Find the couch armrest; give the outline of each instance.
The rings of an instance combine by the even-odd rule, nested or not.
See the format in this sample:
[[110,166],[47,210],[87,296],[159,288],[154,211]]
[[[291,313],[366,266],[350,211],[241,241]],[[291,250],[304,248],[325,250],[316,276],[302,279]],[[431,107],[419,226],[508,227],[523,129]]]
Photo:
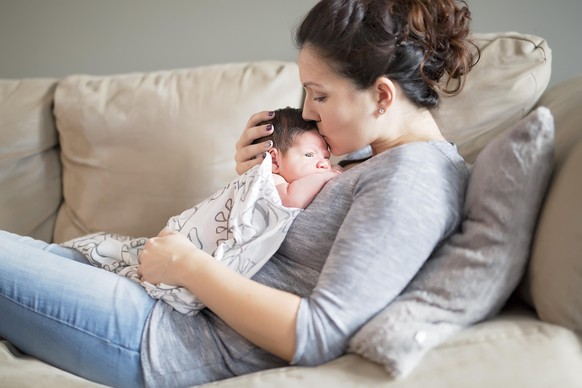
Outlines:
[[582,332],[582,261],[580,257],[582,250],[582,181],[581,177],[582,163],[582,99],[582,75],[557,85],[546,92],[537,105],[549,107],[554,116],[556,129],[555,144],[555,166],[552,179],[541,211],[532,248],[530,264],[519,291],[520,296],[534,307],[541,319]]
[[30,236],[47,241],[51,241],[57,211],[62,199],[61,190],[61,167],[59,157],[58,138],[52,113],[52,107],[56,80],[48,79],[26,79],[22,80],[0,80],[0,229]]

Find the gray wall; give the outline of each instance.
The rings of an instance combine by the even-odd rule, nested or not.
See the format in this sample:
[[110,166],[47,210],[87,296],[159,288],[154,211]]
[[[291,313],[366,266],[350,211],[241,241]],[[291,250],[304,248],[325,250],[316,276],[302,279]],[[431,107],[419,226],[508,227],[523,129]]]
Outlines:
[[572,76],[582,74],[582,24],[580,20],[582,16],[582,0],[468,0],[473,16],[473,31],[480,32],[515,31],[540,36],[546,39],[552,51],[552,74],[550,85],[556,84]]
[[[215,63],[272,59],[295,60],[296,54],[291,37],[293,27],[317,0],[17,0],[0,0],[0,78],[45,77],[60,77],[73,73],[106,74],[190,67]],[[579,40],[582,36],[582,0],[469,0],[473,15],[473,28],[475,32],[517,31],[541,36],[547,39],[553,52],[553,67],[552,84],[581,73],[582,51]]]

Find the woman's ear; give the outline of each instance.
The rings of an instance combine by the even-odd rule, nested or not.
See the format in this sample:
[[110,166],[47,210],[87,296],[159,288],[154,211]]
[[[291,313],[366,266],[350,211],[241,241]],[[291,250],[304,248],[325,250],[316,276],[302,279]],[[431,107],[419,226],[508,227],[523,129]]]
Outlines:
[[278,150],[274,148],[273,148],[268,151],[270,153],[272,161],[272,172],[275,173],[279,173],[279,162],[280,154]]
[[380,114],[382,114],[388,110],[394,101],[397,91],[396,86],[389,78],[385,77],[379,77],[376,82],[375,86],[377,109]]

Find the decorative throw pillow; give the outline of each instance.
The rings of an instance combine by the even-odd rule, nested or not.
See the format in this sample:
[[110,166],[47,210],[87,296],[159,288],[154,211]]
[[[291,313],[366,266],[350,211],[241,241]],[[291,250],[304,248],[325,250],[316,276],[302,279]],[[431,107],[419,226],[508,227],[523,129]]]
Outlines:
[[530,252],[530,245],[538,213],[552,170],[554,133],[553,118],[548,108],[541,107],[532,112],[509,131],[498,136],[486,146],[478,156],[472,170],[468,185],[460,230],[435,252],[400,296],[362,327],[350,341],[350,350],[383,365],[392,377],[405,376],[416,366],[426,352],[459,330],[493,315],[504,305],[521,278]]

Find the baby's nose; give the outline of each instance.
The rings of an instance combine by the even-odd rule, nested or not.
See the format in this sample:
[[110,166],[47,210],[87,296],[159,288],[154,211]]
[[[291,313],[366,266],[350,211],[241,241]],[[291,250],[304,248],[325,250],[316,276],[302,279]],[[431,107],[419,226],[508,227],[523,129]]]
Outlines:
[[317,166],[318,169],[330,169],[330,164],[329,160],[325,159],[318,161]]

